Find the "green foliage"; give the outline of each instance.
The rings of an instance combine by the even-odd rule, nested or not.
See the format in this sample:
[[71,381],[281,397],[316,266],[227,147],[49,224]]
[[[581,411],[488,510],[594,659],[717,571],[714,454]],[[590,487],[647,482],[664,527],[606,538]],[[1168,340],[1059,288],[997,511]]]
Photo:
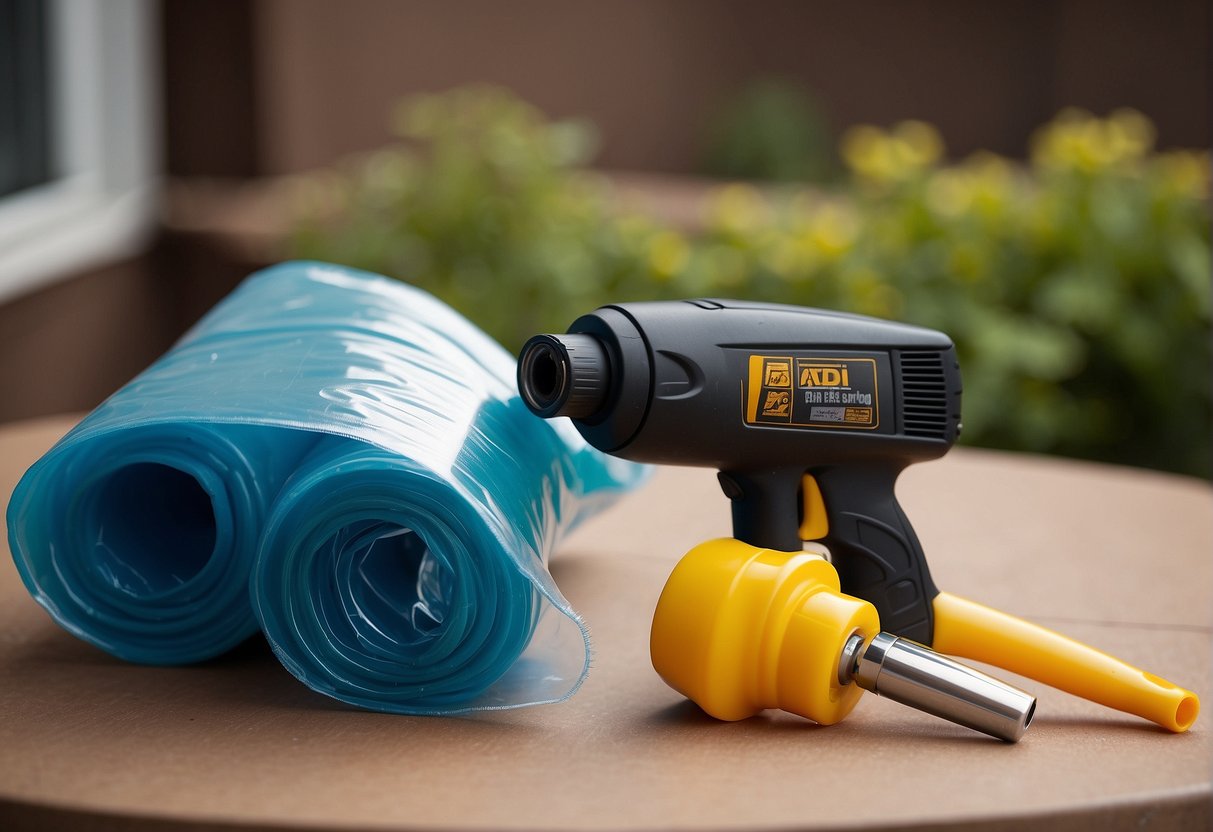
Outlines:
[[762,191],[737,183],[713,191],[702,229],[694,237],[615,207],[603,182],[580,169],[593,147],[587,125],[551,122],[504,91],[476,88],[411,100],[402,106],[397,123],[404,144],[383,150],[313,183],[309,215],[298,235],[296,253],[405,278],[445,299],[512,348],[537,331],[563,331],[572,318],[605,302],[692,296],[735,296],[841,309],[915,322],[948,332],[957,343],[965,376],[965,441],[974,444],[1072,455],[1208,475],[1210,458],[1210,282],[1208,154],[1185,152],[1154,153],[1151,123],[1135,112],[1120,111],[1104,119],[1069,110],[1035,134],[1027,167],[984,152],[951,166],[942,164],[943,143],[933,127],[908,121],[886,131],[864,126],[847,132],[840,148],[852,178],[835,191]]
[[820,107],[801,87],[777,79],[753,81],[716,113],[708,129],[701,168],[705,174],[720,178],[736,178],[752,180],[822,182],[831,179],[836,172],[830,127]]
[[687,242],[642,216],[618,216],[612,211],[601,179],[578,170],[594,148],[594,132],[588,124],[573,122],[549,123],[539,112],[502,89],[473,87],[406,100],[396,112],[395,128],[403,143],[348,162],[344,169],[313,179],[300,196],[302,221],[295,240],[294,253],[399,277],[439,295],[512,349],[536,331],[563,330],[572,314],[597,307],[605,298],[660,296],[662,286],[684,265]]

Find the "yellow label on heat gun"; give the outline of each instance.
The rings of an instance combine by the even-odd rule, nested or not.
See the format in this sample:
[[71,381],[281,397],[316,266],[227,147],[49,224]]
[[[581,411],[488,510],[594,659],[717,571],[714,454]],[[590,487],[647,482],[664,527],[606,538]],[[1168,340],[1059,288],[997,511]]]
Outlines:
[[837,357],[815,355],[797,356],[789,355],[777,356],[752,354],[749,359],[745,420],[747,424],[838,429],[876,429],[879,425],[879,410],[876,360],[871,358]]

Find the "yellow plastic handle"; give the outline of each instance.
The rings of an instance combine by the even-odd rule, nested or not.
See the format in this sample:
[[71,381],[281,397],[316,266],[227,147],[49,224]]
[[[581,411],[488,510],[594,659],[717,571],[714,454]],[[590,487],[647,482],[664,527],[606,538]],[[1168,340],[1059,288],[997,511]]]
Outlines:
[[1187,731],[1199,714],[1199,699],[1195,694],[1089,646],[1008,614],[942,591],[934,601],[934,635],[932,647],[938,651],[991,664],[1109,707],[1142,717],[1175,732]]

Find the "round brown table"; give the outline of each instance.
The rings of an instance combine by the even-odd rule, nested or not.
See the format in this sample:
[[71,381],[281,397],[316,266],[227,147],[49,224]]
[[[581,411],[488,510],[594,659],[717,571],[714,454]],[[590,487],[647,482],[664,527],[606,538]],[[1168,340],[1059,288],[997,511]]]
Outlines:
[[[647,661],[650,615],[668,572],[688,547],[729,531],[728,506],[709,470],[662,469],[646,488],[582,528],[562,546],[551,565],[558,584],[592,626],[595,664],[583,690],[565,704],[458,718],[408,718],[347,710],[305,689],[257,642],[203,666],[165,669],[127,665],[65,634],[27,595],[6,552],[0,556],[0,829],[585,829],[977,829],[1198,829],[1210,827],[1211,714],[1183,736],[1005,673],[1000,675],[1039,695],[1037,717],[1021,744],[1007,745],[869,695],[843,723],[827,728],[778,712],[734,724],[713,721],[660,682]],[[961,449],[939,462],[915,465],[902,477],[898,495],[918,531],[939,586],[1063,631],[1196,691],[1212,708],[1210,603],[1213,592],[1213,505],[1207,483],[1125,468]],[[0,492],[5,502],[20,474],[74,422],[61,417],[0,426]]]

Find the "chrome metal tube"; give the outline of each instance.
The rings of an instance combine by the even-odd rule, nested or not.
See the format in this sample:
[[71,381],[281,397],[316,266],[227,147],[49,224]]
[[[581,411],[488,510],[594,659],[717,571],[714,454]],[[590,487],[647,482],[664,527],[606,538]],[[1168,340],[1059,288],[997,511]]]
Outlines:
[[849,639],[840,659],[840,681],[854,681],[861,687],[882,696],[1009,742],[1017,742],[1031,722],[1036,702],[1035,698],[1027,693],[939,654],[915,642],[880,632],[864,649],[862,638],[856,634]]

